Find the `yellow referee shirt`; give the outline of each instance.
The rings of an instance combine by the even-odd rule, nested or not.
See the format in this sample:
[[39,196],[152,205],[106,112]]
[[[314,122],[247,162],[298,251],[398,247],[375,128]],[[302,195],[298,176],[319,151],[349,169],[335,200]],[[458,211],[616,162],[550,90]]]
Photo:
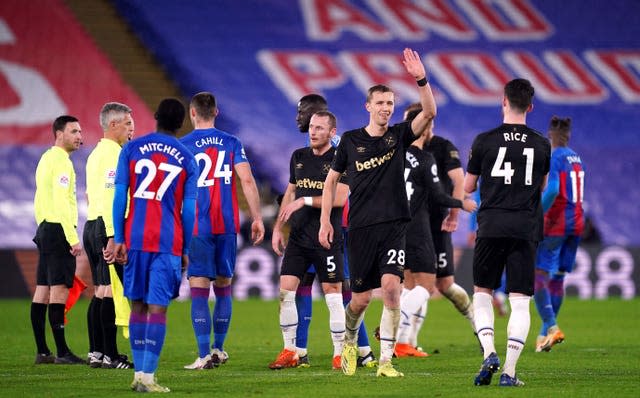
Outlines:
[[61,224],[67,241],[72,246],[79,243],[76,227],[78,220],[78,215],[76,193],[76,175],[68,153],[58,146],[53,146],[42,155],[36,170],[36,191],[34,201],[34,208],[35,218],[38,225],[44,221]]
[[104,222],[107,236],[114,236],[112,209],[115,192],[115,173],[121,148],[118,143],[110,139],[102,138],[91,153],[87,161],[86,170],[88,205],[88,220],[94,220],[101,216]]
[[101,185],[100,183],[102,175],[99,171],[100,155],[99,147],[101,140],[87,158],[85,176],[86,174],[86,192],[88,204],[87,205],[87,221],[94,221],[101,215],[102,205]]

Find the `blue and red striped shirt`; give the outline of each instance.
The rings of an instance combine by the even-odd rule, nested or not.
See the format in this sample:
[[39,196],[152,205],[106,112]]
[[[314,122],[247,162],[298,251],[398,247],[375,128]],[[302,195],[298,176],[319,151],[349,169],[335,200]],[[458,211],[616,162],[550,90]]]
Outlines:
[[[189,150],[174,137],[160,133],[152,133],[133,140],[124,146],[120,154],[116,174],[116,185],[121,184],[128,187],[129,211],[124,224],[124,238],[128,249],[138,250],[147,252],[168,253],[181,256],[184,250],[184,236],[182,214],[184,201],[188,199],[195,200],[197,195],[196,182],[198,172],[195,160]],[[114,223],[120,221],[114,219]]]
[[584,227],[583,197],[584,193],[585,171],[580,157],[571,149],[567,147],[556,147],[552,152],[548,187],[543,194],[543,201],[549,190],[558,192],[549,209],[545,212],[544,221],[544,236],[552,236],[581,235]]
[[199,236],[218,234],[238,233],[240,227],[238,201],[235,174],[235,165],[248,161],[243,146],[239,139],[221,130],[214,128],[198,129],[181,138],[181,142],[194,154],[199,170],[198,185],[198,196],[196,204],[196,220],[193,233]]

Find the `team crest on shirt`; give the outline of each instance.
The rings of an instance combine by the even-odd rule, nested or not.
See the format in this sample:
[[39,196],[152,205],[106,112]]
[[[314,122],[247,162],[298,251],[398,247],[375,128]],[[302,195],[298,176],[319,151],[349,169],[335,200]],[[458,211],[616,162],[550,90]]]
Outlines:
[[302,162],[300,162],[296,164],[296,169],[302,169],[304,166]]
[[450,157],[454,159],[459,159],[459,152],[457,151],[450,151]]
[[328,173],[330,169],[330,164],[326,163],[324,165],[323,163],[322,169],[322,173],[324,174],[328,174]]
[[357,286],[362,286],[363,284],[363,279],[359,278],[357,278],[356,280],[355,278],[354,284]]
[[356,147],[356,151],[359,153],[364,153],[366,152],[366,148],[364,147]]
[[70,182],[70,178],[66,175],[61,175],[58,181],[59,185],[65,187],[65,188],[69,186]]
[[395,137],[394,137],[390,135],[384,138],[385,142],[386,143],[388,147],[390,147],[394,146],[396,142]]

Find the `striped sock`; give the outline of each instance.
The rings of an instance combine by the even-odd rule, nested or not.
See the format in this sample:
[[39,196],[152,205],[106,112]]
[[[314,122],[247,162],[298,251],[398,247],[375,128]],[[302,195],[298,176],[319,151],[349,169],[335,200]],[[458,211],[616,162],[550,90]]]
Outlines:
[[193,287],[190,289],[192,298],[191,309],[191,316],[192,324],[198,347],[199,358],[203,358],[209,353],[209,349],[211,330],[211,316],[210,316],[208,300],[209,294],[209,288],[199,288]]
[[162,350],[166,333],[166,314],[162,313],[149,314],[146,332],[145,347],[143,366],[143,372],[147,374],[153,374],[157,370],[159,357]]
[[213,320],[214,342],[213,347],[222,351],[225,340],[227,335],[232,314],[232,307],[231,286],[226,286],[224,287],[214,287],[214,291],[216,298],[216,300],[213,312]]
[[312,316],[312,286],[300,286],[296,292],[296,304],[298,315],[298,325],[296,333],[296,347],[306,350],[308,341],[308,334]]
[[142,371],[143,362],[144,362],[145,343],[147,323],[147,313],[139,313],[131,312],[129,323],[129,337],[135,371]]

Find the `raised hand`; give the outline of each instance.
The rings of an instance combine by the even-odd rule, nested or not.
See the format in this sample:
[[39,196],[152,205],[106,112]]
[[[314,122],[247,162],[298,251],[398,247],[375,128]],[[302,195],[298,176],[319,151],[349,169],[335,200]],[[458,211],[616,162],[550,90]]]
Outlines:
[[409,73],[417,80],[419,80],[426,77],[426,71],[421,59],[418,53],[409,48],[405,48],[403,54],[403,63],[408,73]]

